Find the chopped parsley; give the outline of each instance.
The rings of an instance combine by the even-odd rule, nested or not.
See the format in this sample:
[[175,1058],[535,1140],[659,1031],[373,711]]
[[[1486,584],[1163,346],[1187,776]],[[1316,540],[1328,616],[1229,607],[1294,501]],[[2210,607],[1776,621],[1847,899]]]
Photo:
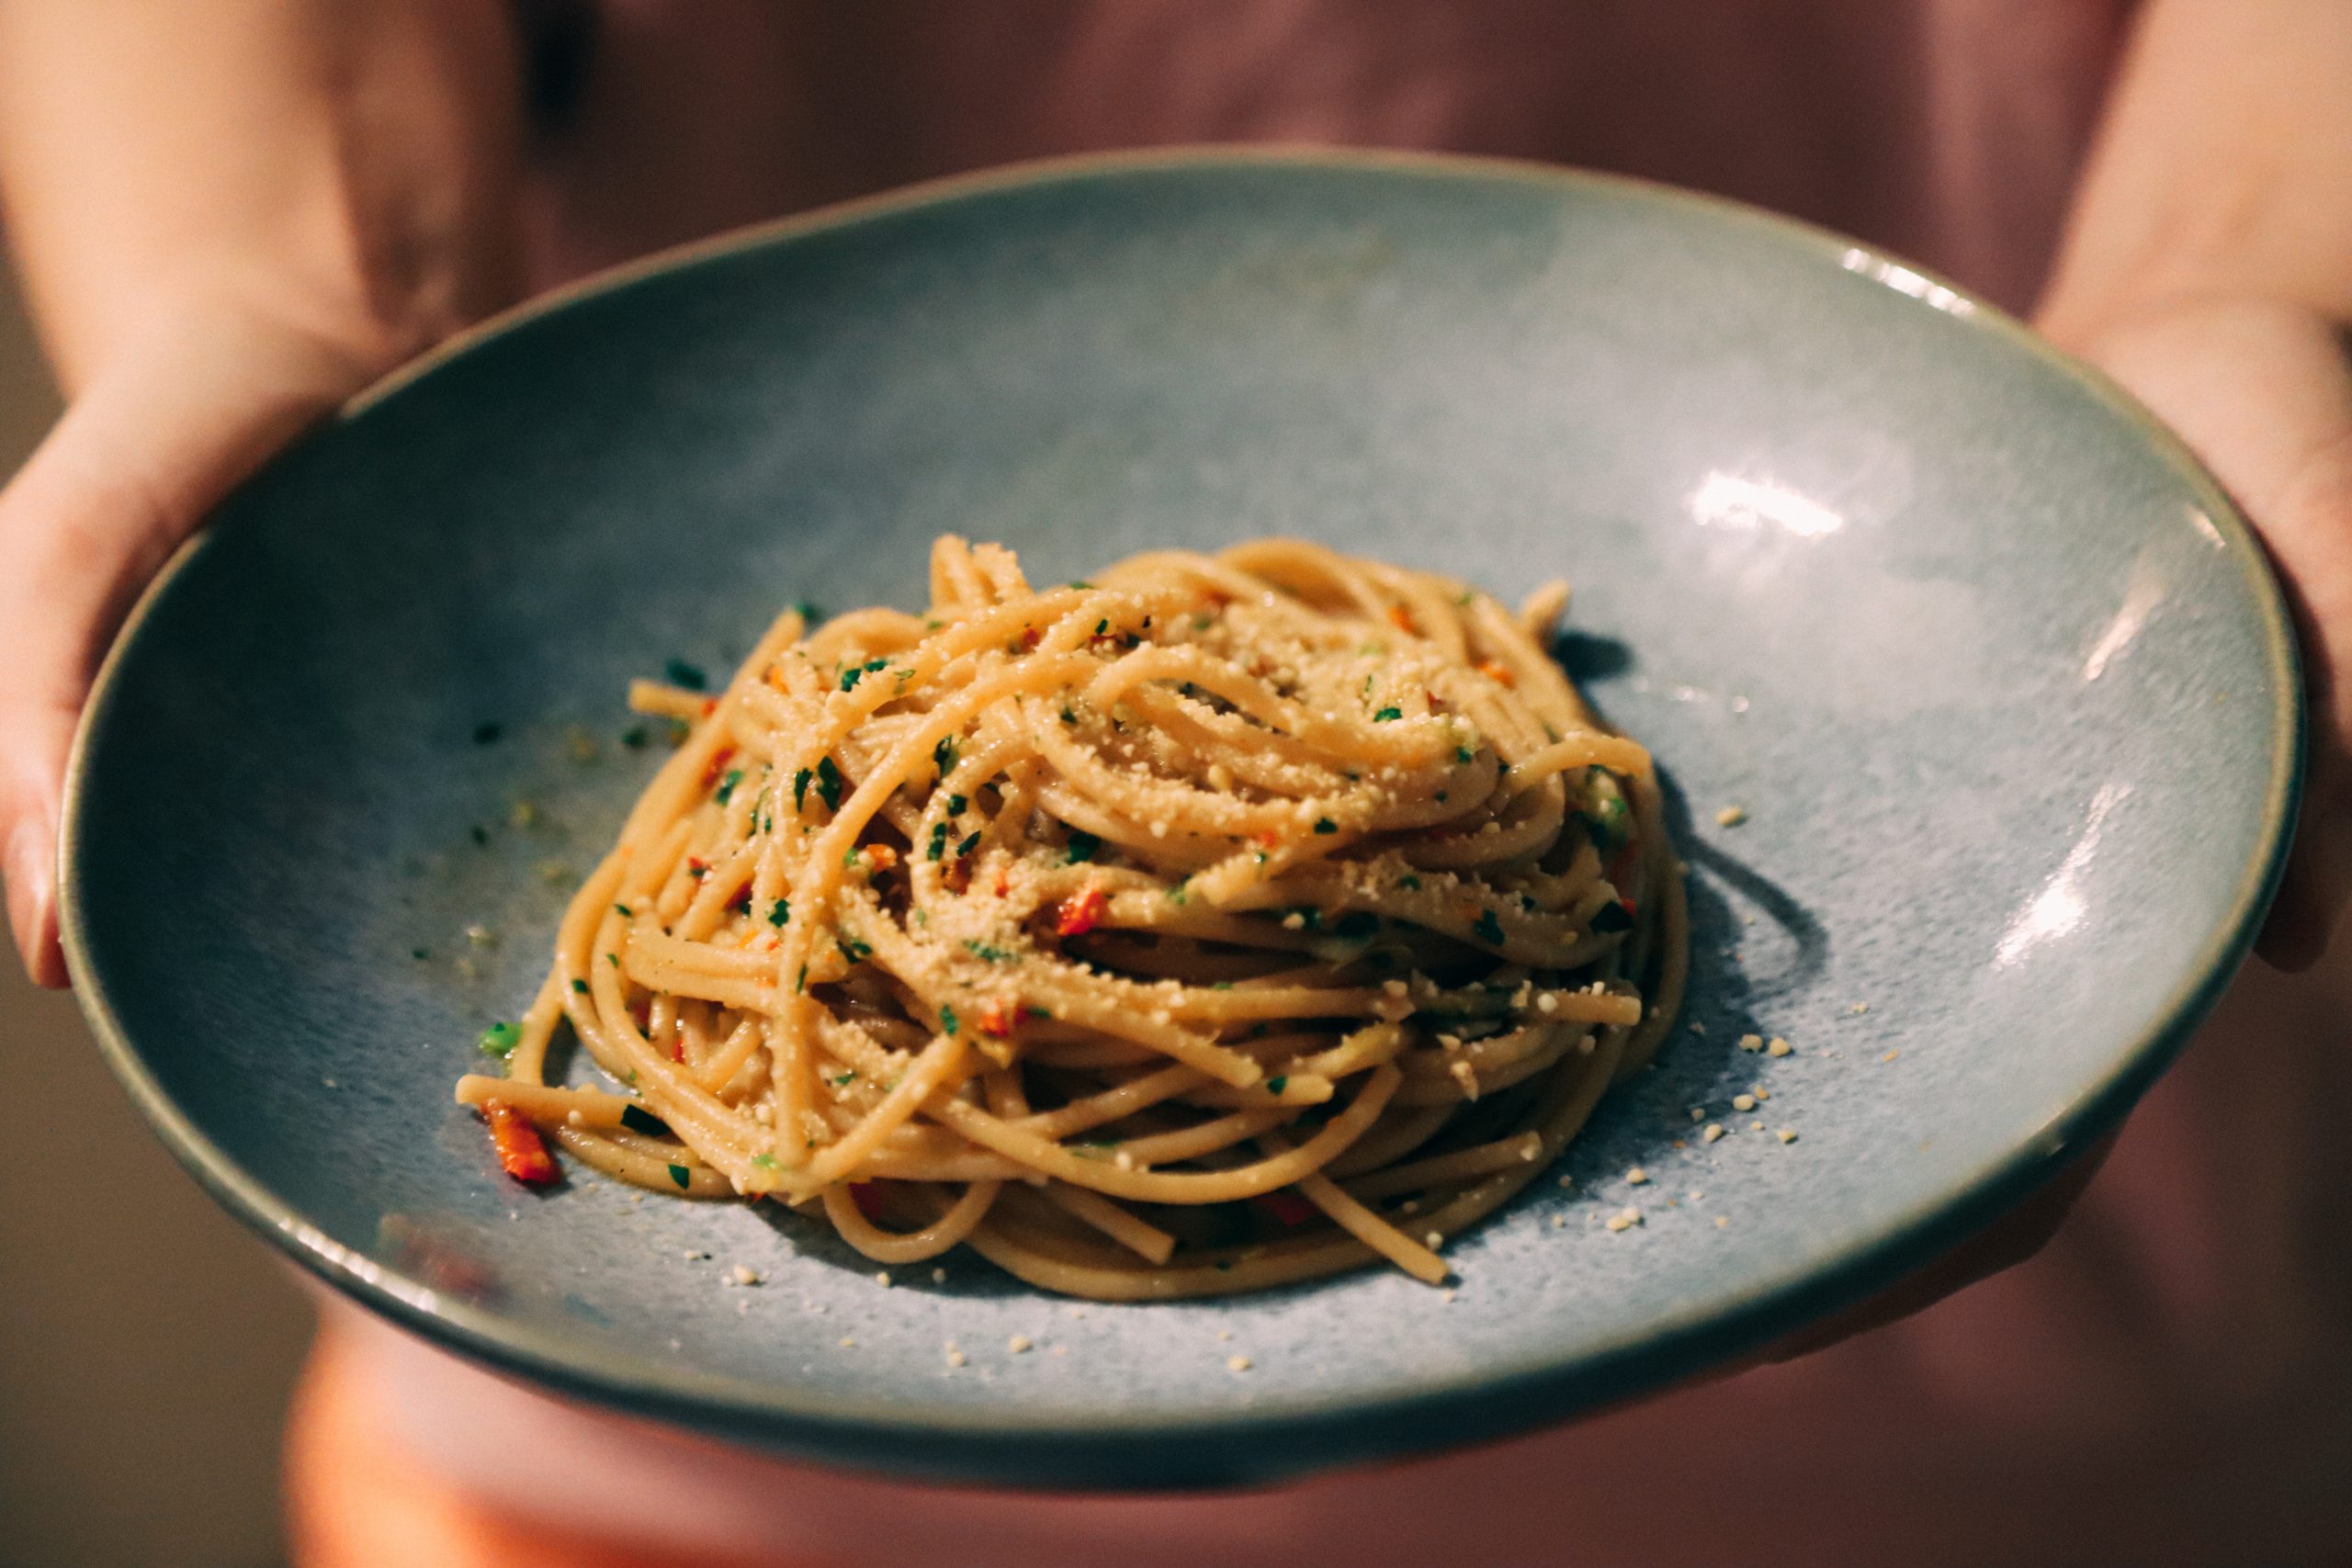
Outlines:
[[958,1032],[959,1021],[953,1007],[948,1005],[943,1005],[939,1010],[942,1029],[946,1035],[954,1036]]
[[955,794],[950,795],[946,803],[946,809],[949,814],[954,815],[961,814],[967,807],[967,797],[960,794]]
[[955,853],[958,860],[968,855],[977,848],[982,836],[980,831],[975,830],[956,845]]
[[801,616],[805,624],[814,626],[826,618],[823,609],[814,602],[801,599],[793,605],[794,611]]
[[479,1049],[485,1055],[503,1059],[509,1056],[520,1041],[522,1032],[519,1025],[501,1021],[493,1023],[482,1032],[478,1041]]
[[799,968],[796,981],[795,989],[796,993],[805,993],[808,965],[804,963]]
[[668,1135],[672,1131],[665,1122],[639,1106],[629,1104],[621,1111],[620,1122],[623,1127],[647,1135],[657,1136]]
[[612,908],[625,919],[633,919],[633,912],[629,907],[624,904],[615,903]]
[[873,953],[871,945],[854,936],[837,939],[836,945],[847,960],[853,963],[860,962]]
[[942,783],[956,764],[958,750],[957,739],[953,735],[943,738],[934,748],[933,758]]
[[621,965],[616,953],[608,952],[605,956],[610,965],[616,968]]
[[1008,951],[975,939],[966,941],[964,945],[978,957],[989,964],[1003,964],[1016,961],[1017,955]]
[[667,1166],[668,1174],[675,1186],[682,1190],[685,1190],[690,1186],[691,1175],[688,1167],[672,1164]]
[[1457,763],[1466,764],[1474,761],[1475,754],[1468,747],[1457,746],[1455,755]]
[[1491,945],[1500,945],[1505,939],[1495,911],[1490,908],[1483,911],[1473,928],[1481,940]]
[[789,920],[790,909],[788,898],[777,897],[773,903],[767,914],[767,922],[773,927],[782,928]]
[[764,1152],[754,1156],[751,1162],[754,1167],[764,1169],[775,1168],[777,1163],[773,1154]]
[[887,658],[877,657],[869,660],[862,665],[852,666],[842,671],[840,679],[840,690],[843,692],[851,691],[865,674],[878,671],[886,668],[888,662]]
[[1287,1075],[1276,1077],[1266,1081],[1266,1088],[1269,1092],[1277,1095],[1284,1091],[1287,1085]]
[[668,682],[676,686],[697,692],[706,690],[707,682],[706,673],[699,666],[673,658],[665,662],[664,674]]
[[640,750],[645,746],[649,738],[647,730],[643,725],[635,725],[624,731],[620,737],[621,742],[625,747],[632,750]]
[[744,776],[742,769],[733,769],[725,773],[716,795],[717,802],[723,806],[729,803],[733,793]]
[[1314,833],[1320,835],[1335,834],[1338,830],[1338,825],[1333,819],[1327,818],[1317,819],[1314,825]]
[[1402,716],[1401,708],[1396,705],[1387,705],[1377,710],[1373,716],[1375,723],[1383,723],[1399,720]]
[[846,1070],[837,1075],[831,1076],[827,1081],[836,1088],[844,1088],[855,1080],[857,1076],[854,1070]]
[[811,770],[804,768],[797,771],[793,782],[795,810],[803,810],[808,788],[813,777]]
[[828,756],[820,760],[816,772],[818,792],[829,809],[837,808],[840,802],[843,780],[831,758]]
[[926,857],[929,862],[939,862],[943,857],[946,837],[949,831],[949,824],[944,820],[933,824],[927,849]]
[[1068,859],[1072,863],[1091,862],[1102,845],[1100,837],[1083,831],[1074,830],[1069,837],[1068,847]]
[[571,981],[571,989],[576,994],[587,994],[590,988],[587,983],[582,979],[575,978]]
[[1408,874],[1398,878],[1396,886],[1401,889],[1410,891],[1419,891],[1422,885],[1417,874]]
[[1091,590],[1095,585],[1086,580],[1071,580],[1067,585],[1072,589],[1082,590]]

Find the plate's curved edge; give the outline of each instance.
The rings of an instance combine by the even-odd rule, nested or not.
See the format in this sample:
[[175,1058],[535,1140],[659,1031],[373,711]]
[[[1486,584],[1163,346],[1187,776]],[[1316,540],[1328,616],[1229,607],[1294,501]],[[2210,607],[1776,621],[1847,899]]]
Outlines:
[[[1058,158],[935,180],[675,247],[547,293],[455,336],[347,401],[335,421],[351,419],[478,345],[566,307],[696,263],[877,217],[1001,190],[1134,173],[1220,165],[1384,171],[1442,177],[1465,174],[1560,187],[1614,190],[1770,230],[1850,265],[1853,257],[1898,267],[1968,306],[1962,317],[2012,342],[2130,423],[2190,489],[2234,556],[2263,616],[2274,706],[2272,762],[2260,844],[2189,973],[2161,1006],[2159,1021],[2019,1150],[1983,1169],[1947,1199],[1900,1215],[1829,1259],[1760,1284],[1740,1302],[1653,1325],[1575,1359],[1529,1361],[1383,1400],[1306,1400],[1194,1419],[1029,1424],[932,1410],[922,1419],[801,1395],[786,1401],[762,1384],[563,1350],[568,1342],[450,1300],[346,1248],[304,1221],[208,1138],[170,1100],[129,1040],[99,979],[88,944],[79,867],[88,753],[112,704],[119,671],[153,611],[208,542],[202,530],[182,545],[141,596],[100,667],[70,750],[60,842],[60,936],[79,1001],[109,1065],[168,1149],[225,1208],[339,1291],[465,1356],[563,1391],[810,1459],[944,1479],[1069,1488],[1187,1487],[1269,1481],[1317,1469],[1500,1437],[1659,1389],[1676,1375],[1754,1352],[1779,1333],[1851,1305],[1979,1227],[2054,1175],[2084,1145],[2113,1126],[2183,1048],[2245,956],[2284,868],[2302,784],[2304,722],[2298,648],[2276,575],[2250,525],[2182,441],[2125,390],[1988,301],[1861,242],[1731,199],[1634,178],[1504,159],[1306,147],[1196,147]],[[1254,1462],[1235,1464],[1238,1438]]]

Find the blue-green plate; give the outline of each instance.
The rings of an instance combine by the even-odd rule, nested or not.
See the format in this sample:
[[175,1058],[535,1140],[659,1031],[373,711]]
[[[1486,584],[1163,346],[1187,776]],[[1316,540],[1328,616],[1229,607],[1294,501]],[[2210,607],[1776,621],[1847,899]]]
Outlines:
[[[1867,248],[1713,199],[1529,167],[1374,156],[1216,154],[1076,163],[961,181],[785,224],[635,269],[494,323],[375,391],[236,493],[146,599],[102,673],[73,768],[63,908],[72,967],[102,1044],[162,1135],[225,1204],[343,1292],[461,1352],[570,1392],[805,1456],[910,1473],[1036,1484],[1170,1485],[1253,1480],[1497,1435],[1695,1375],[1856,1300],[1994,1215],[2126,1111],[2240,961],[2288,840],[2300,754],[2294,651],[2279,597],[2246,528],[2175,442],[2119,393],[1980,303]],[[721,671],[784,602],[920,604],[926,544],[943,529],[1008,542],[1046,581],[1144,548],[1290,534],[1473,578],[1508,599],[1557,573],[1577,584],[1570,660],[1603,710],[1664,760],[1693,875],[1697,954],[1687,1030],[1607,1104],[1550,1180],[1454,1247],[1454,1297],[1382,1270],[1238,1299],[1072,1310],[961,1256],[883,1283],[817,1227],[764,1207],[646,1200],[587,1174],[537,1197],[500,1178],[479,1124],[449,1099],[484,1024],[519,1010],[543,970],[558,908],[658,758],[625,743],[624,682],[677,658]],[[1794,1043],[1778,1059],[1738,1048],[1751,1031]]]

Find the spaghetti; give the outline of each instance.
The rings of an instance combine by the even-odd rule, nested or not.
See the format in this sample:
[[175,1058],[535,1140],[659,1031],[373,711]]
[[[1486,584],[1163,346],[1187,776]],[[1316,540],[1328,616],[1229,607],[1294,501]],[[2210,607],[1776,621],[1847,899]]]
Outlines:
[[[826,1222],[859,1253],[899,1266],[966,1246],[1035,1286],[1102,1300],[1162,1298],[1271,1287],[1384,1258],[1432,1283],[1448,1274],[1438,1249],[1546,1168],[1611,1084],[1644,1064],[1672,1022],[1686,967],[1682,885],[1647,752],[1599,725],[1543,648],[1567,596],[1555,583],[1516,615],[1464,585],[1288,540],[1133,557],[1092,581],[1033,590],[1009,551],[944,537],[933,547],[928,614],[862,609],[817,626],[785,614],[718,697],[640,682],[633,705],[688,728],[561,921],[551,973],[513,1039],[506,1077],[468,1076],[457,1094],[492,1122],[503,1155],[536,1130],[592,1168],[657,1192],[766,1195]],[[566,1023],[614,1089],[548,1084],[548,1045]]]

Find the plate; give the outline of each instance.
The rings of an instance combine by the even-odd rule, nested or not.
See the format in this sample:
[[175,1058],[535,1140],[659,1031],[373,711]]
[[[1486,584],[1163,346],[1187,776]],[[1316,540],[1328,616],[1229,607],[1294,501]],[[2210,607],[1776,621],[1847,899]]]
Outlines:
[[[2278,595],[2248,531],[2174,440],[2119,393],[1969,296],[1869,248],[1712,198],[1527,166],[1371,155],[1191,153],[1050,165],[947,183],[726,239],[592,284],[477,332],[369,394],[231,498],[147,597],[104,669],[74,758],[66,835],[65,931],[77,987],[105,1050],[167,1143],[229,1208],[353,1298],[463,1353],[570,1393],[795,1454],[906,1474],[1056,1487],[1246,1483],[1499,1435],[1702,1372],[1856,1300],[1991,1218],[2119,1118],[2168,1061],[2245,952],[2289,838],[2300,752],[2295,651]],[[926,545],[942,529],[1012,544],[1043,581],[1140,549],[1288,533],[1470,578],[1509,599],[1555,573],[1577,584],[1567,659],[1604,713],[1663,759],[1692,877],[1697,956],[1688,1020],[1652,1070],[1613,1094],[1551,1179],[1460,1243],[1450,1295],[1385,1270],[1227,1301],[1074,1308],[962,1256],[891,1277],[772,1207],[662,1201],[579,1172],[545,1197],[510,1185],[451,1089],[485,1023],[517,1012],[543,971],[556,914],[662,750],[620,705],[625,682],[675,659],[722,670],[785,602],[921,604]],[[1783,1058],[1741,1049],[1749,1033],[1792,1042]]]

